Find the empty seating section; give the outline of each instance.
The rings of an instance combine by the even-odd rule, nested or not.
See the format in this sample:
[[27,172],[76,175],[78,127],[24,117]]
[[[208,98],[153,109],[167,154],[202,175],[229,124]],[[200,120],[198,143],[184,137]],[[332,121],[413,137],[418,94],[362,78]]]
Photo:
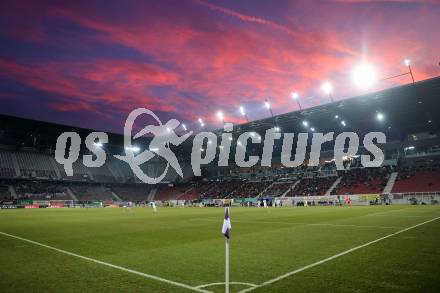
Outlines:
[[109,170],[106,165],[105,163],[103,166],[99,167],[89,168],[90,171],[93,177],[94,181],[99,182],[114,182],[115,180],[115,178]]
[[293,189],[288,192],[287,196],[317,196],[324,195],[327,191],[330,188],[337,178],[338,177],[332,176],[327,177],[319,177],[305,178],[301,179],[299,183]]
[[134,175],[128,164],[125,163],[117,159],[112,157],[108,157],[107,160],[106,164],[107,168],[111,171],[118,182],[126,183],[127,182],[134,182]]
[[122,199],[124,200],[131,201],[146,201],[151,190],[153,188],[152,185],[144,184],[120,184],[116,185],[113,185],[110,187],[113,192]]
[[407,168],[403,168],[399,171],[398,176],[392,189],[392,193],[415,192],[425,192],[440,191],[440,167],[409,167]]
[[24,152],[15,153],[20,171],[22,177],[28,177],[47,178],[56,179],[57,176],[53,167],[51,164],[49,156],[41,154],[36,153]]
[[73,193],[74,193],[78,200],[112,200],[114,199],[112,193],[110,189],[104,186],[98,184],[94,184],[84,183],[82,184],[74,184],[70,187]]
[[343,177],[337,187],[332,191],[332,194],[337,194],[341,195],[348,194],[376,194],[381,193],[387,182],[390,174],[389,168],[384,167],[378,168],[358,168],[352,169],[345,171],[340,171],[339,175]]
[[14,184],[14,187],[18,198],[35,199],[49,199],[66,200],[70,200],[71,198],[66,191],[66,187],[59,183],[55,182],[33,181],[21,181]]
[[16,173],[14,167],[12,159],[12,155],[10,152],[6,152],[0,151],[0,177],[7,178],[11,178],[16,177]]
[[13,198],[12,197],[9,190],[9,186],[1,182],[0,183],[0,200],[9,199]]

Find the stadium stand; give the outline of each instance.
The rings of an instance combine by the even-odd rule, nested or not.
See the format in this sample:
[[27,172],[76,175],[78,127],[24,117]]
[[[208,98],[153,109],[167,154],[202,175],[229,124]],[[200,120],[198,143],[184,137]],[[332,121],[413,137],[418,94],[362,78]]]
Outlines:
[[70,187],[73,192],[79,201],[80,200],[84,201],[95,200],[107,200],[107,201],[115,199],[110,189],[100,184],[88,183],[79,183],[75,184]]
[[4,200],[11,199],[13,198],[10,192],[9,187],[8,185],[3,182],[0,182],[0,200]]
[[384,166],[379,168],[355,168],[344,171],[340,171],[339,174],[343,178],[340,182],[332,192],[332,194],[337,194],[341,195],[348,194],[364,194],[381,193],[387,182],[390,174],[390,170]]
[[429,167],[431,166],[423,166],[421,167],[406,167],[399,170],[398,176],[392,190],[393,193],[414,192],[429,192],[440,191],[440,168],[437,166]]
[[20,171],[22,177],[35,178],[43,178],[56,179],[57,177],[56,173],[52,165],[51,165],[49,156],[41,154],[28,152],[16,152],[14,154],[17,160]]
[[274,182],[264,193],[265,196],[268,196],[277,197],[282,195],[290,189],[294,183],[295,182]]
[[228,197],[233,198],[237,198],[254,197],[258,196],[261,193],[273,183],[272,181],[249,181],[242,184],[236,189],[232,192],[230,193]]
[[337,178],[333,176],[323,177],[319,177],[315,176],[310,178],[303,178],[293,189],[288,192],[288,196],[311,196],[324,195],[331,186],[336,179]]
[[71,198],[68,194],[66,189],[67,187],[59,183],[55,182],[50,182],[31,180],[27,180],[25,181],[21,181],[14,184],[14,187],[18,198],[23,199],[47,199],[66,200],[70,200]]
[[0,152],[0,177],[5,178],[12,178],[17,176],[13,163],[13,161],[12,157],[9,152],[1,151]]
[[137,202],[138,201],[144,201],[148,200],[148,197],[149,193],[153,187],[153,186],[145,184],[116,184],[114,185],[109,185],[110,190],[114,192],[117,196],[124,200]]
[[180,186],[175,186],[161,185],[159,186],[155,196],[154,195],[154,200],[163,201],[165,201],[178,198],[185,193],[185,192],[189,187],[185,184]]

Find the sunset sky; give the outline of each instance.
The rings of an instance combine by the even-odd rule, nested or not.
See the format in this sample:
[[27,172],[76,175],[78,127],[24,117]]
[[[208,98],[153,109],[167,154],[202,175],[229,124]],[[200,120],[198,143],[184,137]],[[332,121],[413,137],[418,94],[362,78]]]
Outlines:
[[[327,103],[328,99],[321,91],[321,83],[327,79],[333,84],[335,100],[343,99],[364,93],[353,85],[351,78],[353,68],[363,61],[373,64],[381,78],[407,72],[402,60],[410,57],[416,81],[440,75],[440,1],[373,1],[351,0],[329,1],[246,1],[183,0],[175,1],[72,1],[61,4],[54,1],[0,1],[0,113],[119,133],[123,132],[123,124],[129,112],[138,106],[154,110],[162,120],[176,118],[198,131],[197,118],[202,117],[210,128],[220,127],[215,114],[219,109],[225,113],[225,120],[240,123],[244,122],[237,108],[241,105],[245,107],[251,120],[267,117],[270,113],[262,106],[266,97],[272,103],[274,115],[296,110],[298,105],[291,99],[291,91],[297,91],[305,108]],[[411,82],[409,75],[386,82],[379,82],[371,91]]]

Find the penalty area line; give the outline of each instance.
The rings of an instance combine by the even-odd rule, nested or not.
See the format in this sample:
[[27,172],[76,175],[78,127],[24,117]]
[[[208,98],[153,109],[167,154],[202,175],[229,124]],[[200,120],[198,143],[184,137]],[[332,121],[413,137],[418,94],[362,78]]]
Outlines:
[[352,248],[337,254],[308,265],[293,271],[289,272],[277,277],[260,284],[254,287],[248,288],[240,291],[237,293],[243,293],[251,291],[271,284],[301,272],[322,264],[330,261],[345,255],[363,248],[381,241],[397,235],[407,231],[418,227],[437,220],[440,219],[440,216],[435,218],[431,219],[415,225],[406,228],[371,241],[358,246]]
[[134,274],[146,278],[165,283],[179,287],[198,292],[209,293],[213,293],[210,291],[199,288],[194,287],[186,284],[170,280],[160,277],[137,271],[127,268],[109,263],[88,257],[64,250],[51,246],[25,238],[0,231],[0,235],[2,235],[29,243],[65,254],[71,256],[91,262],[112,268],[122,271]]

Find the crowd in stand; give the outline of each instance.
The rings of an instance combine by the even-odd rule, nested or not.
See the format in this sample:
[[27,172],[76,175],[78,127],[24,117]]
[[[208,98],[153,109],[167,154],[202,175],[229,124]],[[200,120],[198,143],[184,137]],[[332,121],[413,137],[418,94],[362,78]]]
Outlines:
[[275,183],[263,193],[265,194],[263,195],[268,196],[277,197],[283,195],[286,191],[290,189],[294,183],[295,182],[287,182],[283,183]]
[[[188,200],[222,198],[241,198],[263,196],[278,197],[282,195],[289,196],[313,196],[324,195],[340,176],[340,181],[331,192],[332,195],[382,193],[393,171],[399,172],[392,193],[428,191],[440,191],[440,162],[433,162],[411,166],[392,168],[388,167],[368,168],[359,167],[360,158],[351,158],[343,162],[347,170],[336,171],[334,163],[329,161],[319,167],[312,167],[302,166],[294,169],[290,168],[275,169],[265,168],[258,168],[253,171],[257,172],[247,177],[240,173],[232,172],[233,177],[226,177],[221,180],[201,180],[197,178],[193,181],[168,186],[164,184],[154,186],[146,184],[124,183],[65,182],[50,180],[12,179],[4,179],[0,184],[0,199],[11,199],[14,189],[18,198],[41,199],[71,199],[75,197],[79,200],[115,200],[119,198],[130,201],[146,201],[153,188],[158,189],[150,195],[156,194],[154,199],[159,200],[182,199]],[[106,176],[104,168],[95,174]],[[299,181],[294,187],[294,182]]]
[[288,192],[287,196],[315,196],[324,195],[327,191],[330,188],[337,178],[333,176],[327,177],[321,177],[303,178],[292,190]]
[[72,199],[67,195],[66,187],[59,183],[54,182],[34,181],[22,181],[13,185],[18,198],[27,199]]
[[377,193],[381,193],[388,181],[390,174],[389,168],[385,167],[379,167],[377,168],[356,168],[344,171],[339,171],[339,175],[341,176],[341,180],[337,187],[332,191],[332,194],[356,194]]
[[271,182],[273,181],[264,181],[254,182],[251,181],[243,183],[240,185],[231,194],[230,192],[229,198],[238,198],[255,197],[257,196],[273,183]]

